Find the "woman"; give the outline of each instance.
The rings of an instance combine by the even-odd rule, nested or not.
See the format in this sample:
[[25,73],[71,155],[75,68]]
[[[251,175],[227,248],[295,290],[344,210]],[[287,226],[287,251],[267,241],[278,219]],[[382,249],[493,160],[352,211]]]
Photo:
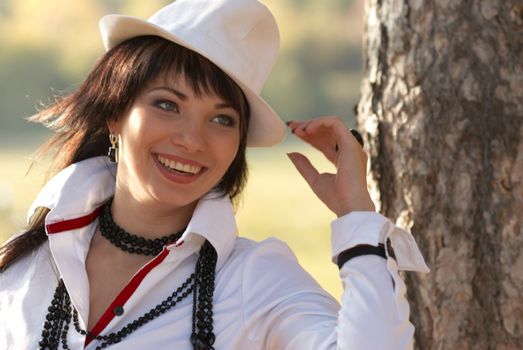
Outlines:
[[[287,123],[292,132],[318,149],[337,166],[337,174],[319,174],[303,155],[294,152],[288,156],[316,194],[339,218],[332,223],[333,261],[338,263],[344,288],[341,307],[303,271],[285,244],[273,238],[259,243],[237,237],[232,205],[246,181],[246,146],[271,146],[283,140],[285,125],[258,94],[278,53],[278,29],[270,12],[255,0],[179,0],[156,13],[147,21],[124,16],[105,16],[101,22],[102,35],[107,51],[78,90],[36,116],[35,120],[48,124],[57,132],[48,145],[58,147],[55,164],[59,171],[43,188],[30,209],[30,225],[26,232],[11,239],[2,247],[0,265],[0,349],[112,348],[163,349],[403,349],[412,347],[413,326],[409,322],[404,283],[398,275],[398,268],[428,271],[412,237],[375,212],[365,181],[366,155],[338,117],[327,117]],[[396,255],[382,245],[390,239]]]

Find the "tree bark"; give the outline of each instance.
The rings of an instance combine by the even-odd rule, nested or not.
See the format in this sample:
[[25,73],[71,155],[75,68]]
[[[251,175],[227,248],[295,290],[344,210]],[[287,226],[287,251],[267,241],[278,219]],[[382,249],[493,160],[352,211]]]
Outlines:
[[523,349],[523,17],[523,0],[366,0],[366,24],[364,38],[365,72],[358,109],[358,127],[364,134],[371,161],[370,181],[379,194],[381,212],[412,231],[432,271],[429,275],[409,273],[406,277],[411,308],[411,320],[416,327],[416,349]]

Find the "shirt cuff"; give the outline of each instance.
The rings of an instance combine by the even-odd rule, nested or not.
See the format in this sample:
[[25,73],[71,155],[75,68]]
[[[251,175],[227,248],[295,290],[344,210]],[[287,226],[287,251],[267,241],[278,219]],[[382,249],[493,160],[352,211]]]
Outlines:
[[356,211],[350,213],[335,220],[331,224],[332,261],[336,263],[338,255],[343,251],[360,244],[366,244],[376,246],[380,243],[384,243],[389,238],[396,257],[399,270],[415,271],[427,273],[430,271],[411,233],[395,225],[387,218],[376,212],[360,212]]

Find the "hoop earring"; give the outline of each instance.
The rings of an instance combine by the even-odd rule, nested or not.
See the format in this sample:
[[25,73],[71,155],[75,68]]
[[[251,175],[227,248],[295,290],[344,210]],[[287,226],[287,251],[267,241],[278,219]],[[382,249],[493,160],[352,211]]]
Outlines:
[[111,161],[115,163],[119,162],[118,161],[118,136],[115,134],[111,132],[109,135],[109,140],[111,144],[111,145],[108,150],[108,155]]

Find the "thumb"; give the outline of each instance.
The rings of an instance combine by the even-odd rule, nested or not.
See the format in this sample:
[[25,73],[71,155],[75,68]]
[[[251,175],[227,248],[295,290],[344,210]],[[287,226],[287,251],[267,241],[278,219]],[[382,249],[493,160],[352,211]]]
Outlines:
[[307,157],[300,153],[296,152],[290,152],[292,153],[287,153],[287,155],[298,171],[312,189],[314,183],[319,175],[319,173],[316,169],[311,163]]

